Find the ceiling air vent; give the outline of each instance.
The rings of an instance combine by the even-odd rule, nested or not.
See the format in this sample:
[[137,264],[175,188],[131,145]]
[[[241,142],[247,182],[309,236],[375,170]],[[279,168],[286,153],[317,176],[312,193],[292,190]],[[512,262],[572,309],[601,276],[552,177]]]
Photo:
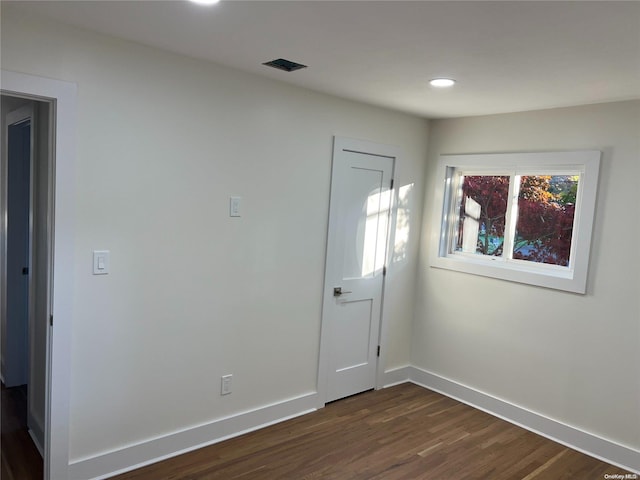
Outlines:
[[307,68],[307,66],[281,58],[266,62],[262,64],[264,65],[289,72],[305,68]]

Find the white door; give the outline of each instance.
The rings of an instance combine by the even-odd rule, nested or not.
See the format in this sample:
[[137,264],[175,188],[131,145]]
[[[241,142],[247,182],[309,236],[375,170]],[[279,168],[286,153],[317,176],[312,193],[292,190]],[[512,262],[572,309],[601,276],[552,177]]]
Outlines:
[[375,388],[383,286],[392,194],[392,178],[396,152],[392,147],[336,137],[334,144],[329,225],[323,307],[319,387],[324,403]]

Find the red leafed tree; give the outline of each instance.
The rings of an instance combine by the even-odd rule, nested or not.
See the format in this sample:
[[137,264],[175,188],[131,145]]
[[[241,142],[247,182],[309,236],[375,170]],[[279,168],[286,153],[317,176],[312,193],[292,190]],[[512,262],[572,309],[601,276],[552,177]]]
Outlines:
[[[552,176],[522,176],[518,204],[518,217],[516,225],[516,235],[513,258],[545,263],[567,266],[569,261],[575,209],[573,192],[577,187],[577,181],[567,181],[565,177],[561,177],[552,185]],[[565,187],[557,187],[564,181]]]
[[[559,176],[521,176],[520,181],[520,191],[518,199],[518,215],[514,243],[513,258],[542,263],[556,264],[565,266],[569,264],[569,258],[575,208],[574,204],[577,187],[577,177]],[[506,176],[465,176],[462,188],[463,199],[471,198],[482,207],[479,220],[481,234],[478,235],[477,252],[486,255],[502,256],[504,243],[505,219],[508,200],[510,178]],[[461,206],[460,218],[464,217],[464,200]],[[499,245],[491,244],[491,238],[500,240]]]
[[[479,237],[477,248],[478,253],[498,256],[502,254],[503,244],[491,249],[490,237],[504,237],[505,219],[509,188],[509,176],[465,176],[462,189],[463,199],[469,197],[478,203],[481,208],[479,223],[486,234]],[[464,210],[464,201],[461,209]],[[461,217],[465,216],[463,210]]]

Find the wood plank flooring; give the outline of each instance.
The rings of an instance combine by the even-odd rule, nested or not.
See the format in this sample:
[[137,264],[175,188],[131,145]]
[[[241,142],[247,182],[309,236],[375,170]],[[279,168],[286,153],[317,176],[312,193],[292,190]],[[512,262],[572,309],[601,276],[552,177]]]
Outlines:
[[43,480],[43,464],[42,459],[27,430],[27,418],[26,407],[27,395],[26,386],[7,388],[2,383],[1,390],[1,398],[0,479],[5,480]]
[[324,409],[115,477],[119,480],[210,480],[218,479],[267,480],[458,480],[593,480],[604,479],[605,474],[625,474],[630,473],[575,451],[449,398],[407,383],[382,390],[368,392],[327,405]]

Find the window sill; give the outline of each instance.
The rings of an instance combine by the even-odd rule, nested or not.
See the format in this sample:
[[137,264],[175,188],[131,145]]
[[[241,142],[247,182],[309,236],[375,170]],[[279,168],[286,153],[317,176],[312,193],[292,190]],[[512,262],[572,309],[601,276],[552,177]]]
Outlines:
[[471,259],[467,257],[453,255],[446,257],[437,257],[430,262],[432,267],[444,269],[527,284],[548,288],[557,289],[582,294],[586,293],[586,278],[579,282],[574,272],[566,268],[554,268],[550,266],[525,266],[512,261],[508,262],[498,258],[492,260],[480,259]]

